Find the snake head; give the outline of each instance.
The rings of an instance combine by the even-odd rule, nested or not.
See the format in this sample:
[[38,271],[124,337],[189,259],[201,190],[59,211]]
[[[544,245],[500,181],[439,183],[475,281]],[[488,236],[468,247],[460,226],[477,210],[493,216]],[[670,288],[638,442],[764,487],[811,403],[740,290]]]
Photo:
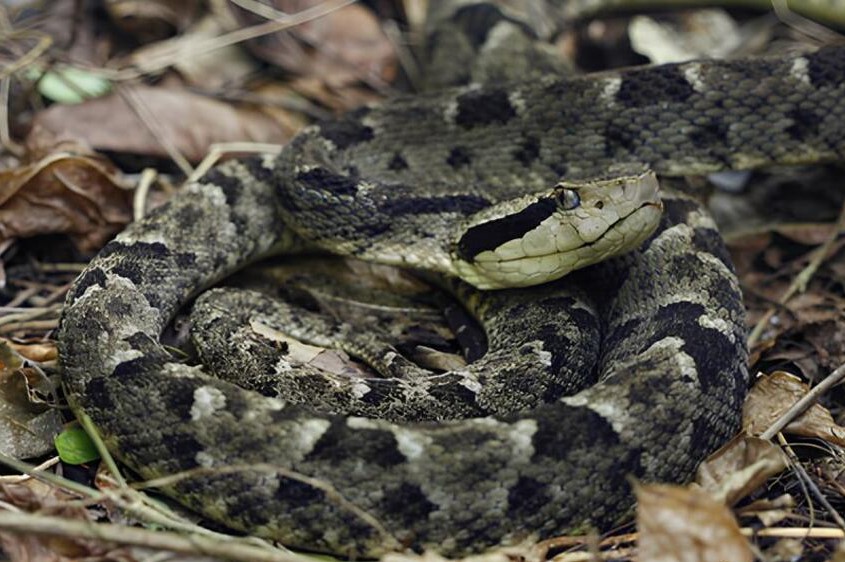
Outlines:
[[464,224],[451,253],[454,274],[476,287],[483,289],[530,286],[558,279],[570,272],[637,248],[657,228],[662,212],[658,180],[652,171],[582,181],[560,181],[549,191],[513,199],[487,208],[469,217]]

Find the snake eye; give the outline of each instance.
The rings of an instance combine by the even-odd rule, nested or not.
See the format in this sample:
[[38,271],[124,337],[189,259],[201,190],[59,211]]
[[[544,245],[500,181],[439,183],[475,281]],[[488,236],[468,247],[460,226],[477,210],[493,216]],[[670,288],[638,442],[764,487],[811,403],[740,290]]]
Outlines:
[[580,196],[576,190],[569,188],[565,188],[557,194],[559,204],[560,204],[563,210],[570,210],[579,207],[581,203]]

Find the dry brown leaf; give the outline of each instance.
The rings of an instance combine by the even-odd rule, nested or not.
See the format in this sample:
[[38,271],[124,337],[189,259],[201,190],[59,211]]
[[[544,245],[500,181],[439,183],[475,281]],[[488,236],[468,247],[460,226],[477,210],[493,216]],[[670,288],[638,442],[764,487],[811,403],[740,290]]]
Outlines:
[[[759,435],[775,422],[778,418],[809,391],[809,387],[791,374],[781,371],[777,371],[769,375],[760,377],[752,388],[743,406],[743,426],[747,432],[753,435]],[[785,432],[806,437],[815,437],[845,447],[845,428],[836,424],[828,410],[819,404],[813,404],[807,411],[787,425]]]
[[143,42],[164,39],[185,28],[196,18],[203,4],[197,0],[123,0],[104,2],[104,7],[112,22],[124,32],[132,36],[138,41]]
[[55,361],[57,357],[57,350],[55,342],[42,342],[21,344],[7,340],[0,339],[4,343],[21,356],[31,361],[42,363]]
[[705,492],[700,489],[658,484],[642,485],[634,485],[637,501],[637,525],[639,533],[638,550],[640,560],[652,562],[752,562],[753,556],[747,540],[742,535],[736,521],[728,508],[713,499]]
[[[17,562],[70,562],[74,560],[129,560],[128,558],[108,557],[106,553],[119,555],[119,550],[109,551],[107,545],[101,541],[79,540],[73,538],[40,536],[32,534],[20,534],[0,532],[0,545],[8,559]],[[0,487],[0,500],[28,512],[38,512],[50,515],[57,515],[69,519],[86,521],[91,519],[86,510],[77,503],[69,504],[68,501],[77,499],[60,489],[34,479],[28,479],[21,482],[10,483],[4,482]]]
[[367,103],[378,101],[382,97],[363,87],[348,86],[341,89],[334,89],[329,87],[318,77],[305,76],[294,78],[288,82],[288,86],[303,97],[314,100],[320,104],[339,113],[358,107]]
[[0,241],[16,237],[25,237],[49,233],[69,233],[81,249],[87,251],[98,249],[131,219],[131,194],[121,187],[121,175],[107,160],[90,154],[58,152],[46,156],[33,163],[0,172]]
[[250,321],[250,328],[257,334],[272,341],[283,343],[287,346],[286,359],[295,365],[306,365],[330,374],[354,377],[366,375],[359,366],[344,352],[340,350],[319,347],[304,343],[258,321]]
[[[382,30],[379,20],[369,9],[357,4],[345,7],[292,29],[261,37],[247,43],[248,48],[258,57],[297,75],[316,77],[336,89],[360,81],[375,80],[380,83],[388,83],[394,78],[396,71],[396,57],[391,43]],[[272,4],[275,10],[289,14],[299,12],[317,5],[323,0],[275,0]],[[254,24],[266,21],[253,14],[239,8],[235,11],[236,17],[248,24]]]
[[29,458],[49,453],[54,449],[53,438],[61,430],[63,422],[60,411],[46,405],[43,398],[51,398],[55,393],[53,385],[45,376],[0,339],[0,451],[4,454],[17,458]]
[[171,65],[187,83],[210,92],[235,84],[242,84],[251,76],[259,72],[260,62],[249,56],[248,52],[239,44],[216,46],[212,50],[207,47],[225,32],[226,22],[214,14],[206,14],[182,33],[170,39],[149,44],[137,49],[127,57],[124,66],[135,68],[141,71],[158,72],[162,65]]
[[[146,123],[120,95],[114,94],[75,105],[54,105],[37,115],[34,119],[39,131],[48,131],[55,135],[80,139],[99,150],[109,150],[150,156],[167,157],[166,145],[174,146],[188,161],[198,162],[204,157],[212,143],[244,141],[281,144],[287,142],[294,132],[259,110],[249,107],[239,107],[182,90],[159,87],[132,86],[132,97],[154,117],[156,123]],[[151,128],[156,131],[158,138],[151,133]]]
[[780,473],[787,465],[786,457],[779,447],[767,440],[740,434],[714,453],[698,467],[696,482],[709,493],[712,497],[731,505],[762,485],[770,477]]

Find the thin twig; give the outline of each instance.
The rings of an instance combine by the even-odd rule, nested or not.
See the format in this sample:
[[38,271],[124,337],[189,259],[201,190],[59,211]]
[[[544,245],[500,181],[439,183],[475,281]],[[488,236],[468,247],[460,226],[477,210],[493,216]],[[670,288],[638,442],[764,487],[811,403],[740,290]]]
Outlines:
[[[158,57],[145,60],[135,68],[121,70],[117,72],[99,69],[101,73],[112,79],[117,80],[135,79],[166,68],[179,61],[199,55],[203,55],[218,49],[297,26],[324,16],[356,2],[358,0],[328,0],[315,6],[275,21],[269,21],[253,26],[236,30],[222,35],[206,39],[200,39],[189,44],[182,44]],[[91,71],[98,72],[98,68]]]
[[261,472],[273,475],[279,475],[285,478],[301,482],[324,493],[325,497],[342,509],[355,516],[381,535],[384,544],[391,548],[401,548],[401,542],[375,517],[346,498],[335,488],[329,482],[308,476],[286,468],[267,463],[237,464],[209,468],[201,467],[183,471],[132,485],[136,489],[157,488],[173,486],[180,481],[202,475],[222,475],[234,473],[253,472]]
[[275,551],[234,541],[229,541],[196,534],[180,534],[161,530],[151,531],[144,529],[113,524],[95,523],[65,518],[25,513],[0,512],[0,528],[8,532],[24,534],[34,534],[58,537],[91,539],[119,544],[142,546],[188,554],[200,554],[238,561],[273,562],[314,562],[314,559],[282,551]]
[[172,161],[177,165],[184,175],[189,175],[194,171],[190,163],[180,151],[178,147],[167,133],[157,117],[155,111],[150,109],[143,97],[132,87],[120,86],[116,91],[125,101],[149,132],[164,149]]
[[[845,530],[845,521],[824,495],[809,475],[790,446],[782,434],[777,434],[782,448],[790,459],[793,470],[809,491],[822,505],[840,529]],[[812,509],[812,502],[808,502],[808,506]],[[811,517],[814,512],[811,511]]]
[[801,398],[797,401],[766,430],[760,436],[761,439],[769,440],[779,433],[790,423],[799,416],[817,401],[819,397],[841,381],[845,376],[845,364],[842,364],[817,385],[811,389]]
[[744,536],[753,537],[801,538],[836,539],[845,539],[845,531],[837,528],[818,528],[784,527],[772,527],[760,529],[744,527],[739,530]]
[[93,422],[88,415],[83,412],[79,411],[75,413],[81,425],[91,440],[100,455],[103,462],[106,466],[111,474],[115,479],[120,488],[124,488],[128,487],[126,480],[123,477],[114,459],[106,447]]
[[[823,244],[814,250],[810,261],[804,269],[796,275],[792,282],[785,292],[777,302],[781,305],[785,305],[797,292],[803,292],[812,277],[826,258],[839,236],[845,229],[845,203],[841,208],[835,225],[830,234]],[[777,309],[773,307],[768,309],[749,335],[747,344],[749,348],[753,347],[757,342]]]

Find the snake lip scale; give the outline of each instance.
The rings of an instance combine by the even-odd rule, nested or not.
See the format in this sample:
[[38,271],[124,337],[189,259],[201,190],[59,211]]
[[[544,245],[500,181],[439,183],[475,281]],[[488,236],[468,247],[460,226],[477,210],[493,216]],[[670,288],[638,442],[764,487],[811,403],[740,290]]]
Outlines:
[[[57,337],[64,384],[71,409],[92,419],[110,451],[145,479],[201,468],[163,490],[185,505],[232,528],[311,550],[361,557],[407,548],[460,555],[518,541],[613,526],[632,504],[628,475],[647,481],[686,481],[700,460],[735,432],[747,383],[744,314],[738,282],[711,217],[684,194],[664,193],[661,223],[638,249],[542,286],[486,292],[458,283],[455,292],[475,307],[489,338],[488,353],[468,367],[431,377],[361,379],[351,383],[280,369],[263,394],[212,375],[208,366],[183,363],[159,342],[173,316],[209,286],[263,256],[315,248],[365,259],[452,273],[456,225],[473,225],[474,215],[505,217],[514,200],[545,193],[560,180],[588,181],[621,164],[648,167],[662,175],[702,174],[725,169],[835,161],[845,157],[845,47],[832,47],[801,55],[664,65],[576,78],[549,77],[508,85],[473,86],[398,98],[305,129],[276,157],[225,161],[106,245],[69,290]],[[199,314],[208,298],[229,298],[228,316],[263,314],[273,306],[242,293],[215,292],[196,298]],[[549,217],[542,212],[519,226],[518,239]],[[395,352],[375,358],[390,367],[406,367]],[[197,323],[220,324],[229,318],[212,312]],[[212,343],[208,353],[231,354]],[[330,414],[308,400],[329,404]]]

